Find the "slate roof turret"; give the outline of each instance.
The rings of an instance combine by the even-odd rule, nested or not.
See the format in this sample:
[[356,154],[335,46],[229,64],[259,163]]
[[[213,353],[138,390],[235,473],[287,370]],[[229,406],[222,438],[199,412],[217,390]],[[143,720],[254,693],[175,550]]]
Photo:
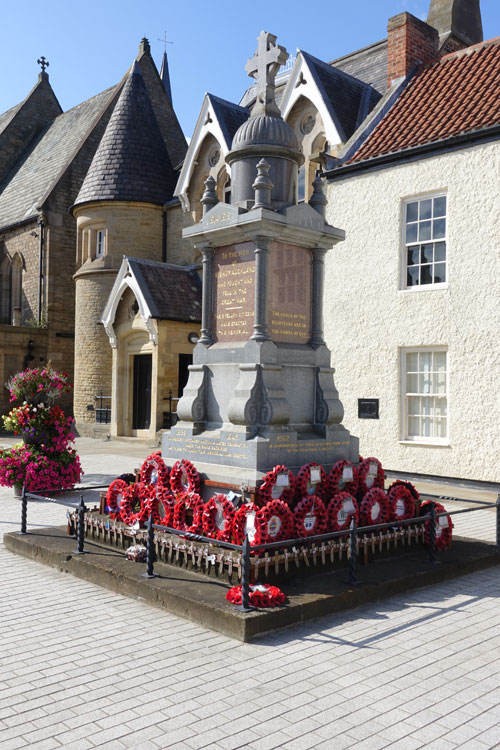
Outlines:
[[175,176],[139,66],[134,62],[81,188],[74,205],[104,200],[144,202],[161,205],[171,198],[175,184]]

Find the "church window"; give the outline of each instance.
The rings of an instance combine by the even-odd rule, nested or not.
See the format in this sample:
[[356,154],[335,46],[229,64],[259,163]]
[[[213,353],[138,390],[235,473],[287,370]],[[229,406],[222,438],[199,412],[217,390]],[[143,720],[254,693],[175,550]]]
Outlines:
[[229,177],[228,177],[224,185],[223,190],[223,202],[229,204],[231,203],[231,181]]
[[104,230],[96,230],[96,258],[102,257],[104,255],[105,239],[105,234]]
[[419,199],[412,199],[405,202],[404,207],[404,266],[406,277],[404,281],[404,287],[411,288],[427,285],[440,285],[446,282],[447,210],[447,199],[445,195],[438,195]]
[[427,350],[421,349],[407,349],[402,351],[402,373],[403,413],[402,417],[403,431],[403,440],[422,443],[440,444],[447,443],[448,433],[448,416],[447,353],[445,349],[432,347]]

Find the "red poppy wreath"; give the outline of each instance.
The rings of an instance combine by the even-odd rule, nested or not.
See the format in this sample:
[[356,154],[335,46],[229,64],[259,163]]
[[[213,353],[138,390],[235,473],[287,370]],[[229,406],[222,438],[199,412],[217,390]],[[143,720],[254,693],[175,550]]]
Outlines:
[[323,498],[328,495],[328,486],[327,477],[323,467],[315,462],[311,462],[301,467],[297,475],[295,494],[297,500],[301,500],[306,497],[315,495],[316,497]]
[[142,464],[140,477],[142,482],[156,487],[158,488],[168,486],[169,470],[162,458],[160,450],[148,456]]
[[151,500],[151,489],[143,483],[139,482],[134,484],[129,485],[123,494],[123,499],[120,506],[120,517],[122,521],[131,526],[137,522],[142,523],[148,518],[149,501]]
[[152,497],[148,503],[149,511],[153,516],[153,523],[160,526],[170,527],[173,523],[173,515],[175,504],[174,498],[168,489],[164,487],[160,487]]
[[[436,550],[445,550],[451,545],[453,524],[451,516],[447,515],[436,519],[435,523],[436,533]],[[420,515],[430,515],[430,506],[434,504],[436,514],[446,512],[446,508],[441,503],[431,501],[427,501],[421,505]],[[425,524],[425,542],[428,547],[430,544],[430,527],[431,521],[427,520]]]
[[233,504],[225,494],[217,494],[209,499],[203,509],[202,518],[203,531],[206,536],[212,537],[220,541],[230,542],[232,538],[232,530],[235,511]]
[[261,505],[264,505],[271,500],[280,500],[286,503],[290,504],[293,500],[295,489],[295,478],[292,472],[288,468],[283,465],[277,465],[265,475],[262,483],[258,490],[258,498]]
[[[284,604],[286,598],[284,594],[278,587],[267,584],[257,584],[249,586],[249,604],[254,607],[262,608],[278,606]],[[242,601],[241,585],[229,589],[226,595],[226,600],[236,605],[241,605]]]
[[402,484],[394,483],[388,490],[387,495],[388,493],[390,512],[390,519],[398,521],[415,517],[415,500],[409,488]]
[[358,486],[358,471],[349,461],[343,460],[339,460],[332,468],[328,476],[328,490],[329,496],[333,498],[336,495],[341,492],[346,492],[355,496]]
[[259,507],[252,503],[242,505],[236,512],[233,521],[233,537],[236,544],[243,544],[247,534],[248,536],[250,545],[257,545],[261,543],[260,536],[256,521],[257,514]]
[[175,462],[170,472],[170,486],[173,493],[181,493],[190,492],[199,493],[200,487],[200,478],[198,472],[190,461],[186,459],[183,459]]
[[327,527],[327,516],[324,504],[319,497],[314,495],[309,497],[304,497],[297,505],[294,511],[295,527],[295,531],[297,538],[301,538],[326,533]]
[[327,509],[328,519],[328,529],[333,532],[338,531],[342,531],[349,528],[353,517],[356,524],[359,525],[359,510],[357,502],[355,498],[347,492],[340,492],[335,495],[330,502]]
[[360,522],[361,526],[367,526],[388,523],[390,514],[389,502],[387,494],[381,488],[373,488],[367,492],[360,504]]
[[294,517],[292,512],[286,503],[280,500],[271,500],[256,513],[256,525],[261,543],[276,542],[293,538],[294,528]]
[[357,495],[358,499],[362,499],[368,491],[374,488],[384,489],[385,474],[381,463],[377,458],[369,457],[361,461],[358,468],[358,490]]
[[109,486],[107,492],[107,496],[106,509],[109,513],[110,519],[120,519],[120,507],[124,497],[124,495],[129,485],[123,479],[117,478]]
[[179,530],[195,534],[200,534],[202,530],[202,516],[204,504],[200,496],[194,492],[182,492],[177,495],[173,513],[173,527]]

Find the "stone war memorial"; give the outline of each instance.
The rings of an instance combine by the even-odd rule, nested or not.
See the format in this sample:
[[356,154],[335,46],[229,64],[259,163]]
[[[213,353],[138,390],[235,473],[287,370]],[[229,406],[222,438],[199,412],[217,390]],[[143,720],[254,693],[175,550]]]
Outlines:
[[[273,35],[263,31],[245,70],[255,81],[256,99],[249,116],[236,131],[226,160],[231,172],[231,203],[218,202],[213,176],[205,179],[201,221],[183,230],[183,237],[201,251],[203,267],[201,334],[178,409],[179,422],[162,433],[162,449],[151,454],[134,473],[120,475],[99,495],[100,505],[90,510],[83,501],[68,519],[68,527],[51,532],[44,541],[27,532],[27,499],[44,500],[23,485],[21,532],[4,537],[9,549],[143,600],[244,641],[273,630],[500,562],[499,547],[467,539],[452,540],[453,520],[436,495],[421,496],[413,483],[398,479],[386,488],[384,468],[376,458],[359,456],[359,442],[343,424],[343,407],[335,384],[330,352],[323,338],[324,257],[346,238],[343,230],[327,223],[321,177],[316,173],[309,202],[297,203],[297,180],[303,156],[292,128],[283,120],[275,100],[275,76],[289,56]],[[475,500],[474,508],[456,511],[462,513],[493,505]],[[500,547],[500,498],[497,505],[497,539]],[[77,537],[77,544],[68,540],[67,532]]]
[[295,471],[312,460],[328,469],[340,459],[358,461],[358,442],[342,424],[343,408],[334,381],[329,351],[324,342],[322,322],[324,255],[345,238],[343,231],[324,222],[325,198],[318,178],[310,203],[296,204],[298,169],[303,160],[294,132],[281,116],[274,95],[276,73],[289,57],[285,49],[276,45],[276,36],[263,31],[258,38],[258,49],[245,68],[256,81],[257,98],[248,120],[237,130],[227,161],[231,168],[231,204],[218,203],[212,177],[207,180],[203,197],[203,220],[182,232],[201,250],[203,261],[202,335],[194,351],[194,361],[177,413],[180,421],[170,432],[163,435],[162,454],[167,465],[181,456],[189,458],[210,481],[253,487],[278,463]]

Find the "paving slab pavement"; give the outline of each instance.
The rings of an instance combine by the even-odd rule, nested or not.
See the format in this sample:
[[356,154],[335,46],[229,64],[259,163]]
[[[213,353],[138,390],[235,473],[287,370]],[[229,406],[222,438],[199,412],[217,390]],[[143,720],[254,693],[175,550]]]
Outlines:
[[[436,749],[461,748],[481,750],[500,747],[500,591],[498,567],[416,591],[276,634],[250,644],[238,643],[202,627],[14,555],[0,546],[2,592],[0,714],[0,748],[117,748],[251,748],[257,750],[277,748]],[[98,447],[77,442],[87,476],[106,480],[132,468],[150,449]],[[18,527],[20,508],[10,489],[0,488],[0,534]],[[30,520],[33,525],[59,525],[66,509],[54,504],[31,503]],[[491,533],[494,518],[485,524],[484,533]],[[469,522],[469,530],[474,534],[480,524]],[[471,519],[476,513],[456,518]]]

